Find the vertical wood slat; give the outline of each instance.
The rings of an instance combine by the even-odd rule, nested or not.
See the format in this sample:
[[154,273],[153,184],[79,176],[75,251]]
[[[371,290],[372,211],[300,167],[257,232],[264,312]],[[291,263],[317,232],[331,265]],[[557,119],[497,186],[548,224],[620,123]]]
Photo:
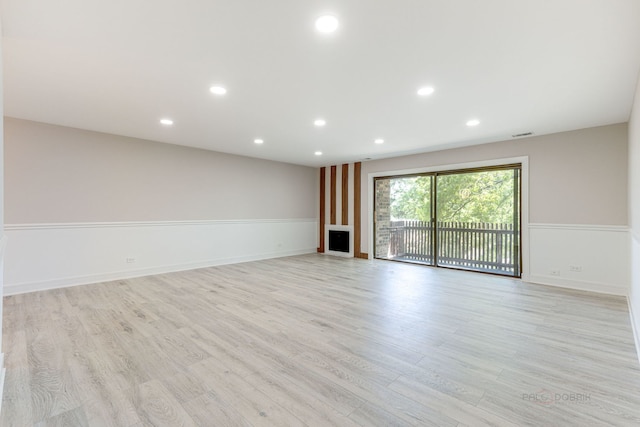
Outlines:
[[461,258],[462,246],[462,239],[464,235],[464,230],[461,230],[462,226],[463,228],[463,223],[459,222],[457,222],[457,227],[456,225],[457,230],[454,241],[454,252],[453,256],[458,259]]
[[[486,247],[486,232],[481,232],[479,236],[480,237],[479,254],[479,262],[480,260],[479,266],[483,264],[481,263],[487,259],[485,259]],[[483,223],[481,223],[481,230],[483,230],[487,228],[487,224]]]
[[322,167],[320,170],[320,198],[319,233],[320,231],[319,240],[319,244],[318,253],[325,253],[325,236],[326,208],[326,168]]
[[[496,236],[496,263],[503,263],[504,258],[503,253],[503,234],[499,231]],[[503,230],[505,226],[501,225],[500,224],[499,230]]]
[[354,257],[359,258],[364,258],[364,254],[361,253],[361,162],[356,162],[354,165]]
[[[421,234],[421,239],[420,250],[421,254],[425,254],[426,252],[427,247],[426,242],[426,234],[424,233]],[[426,225],[424,221],[422,221],[420,222],[420,226],[423,230],[424,229]]]
[[331,166],[330,197],[330,225],[336,225],[337,207],[337,194],[336,190],[337,182],[337,166]]
[[349,202],[348,204],[349,196],[349,164],[343,164],[342,167],[342,198],[341,196],[342,202],[342,225],[348,225],[349,219],[348,220]]

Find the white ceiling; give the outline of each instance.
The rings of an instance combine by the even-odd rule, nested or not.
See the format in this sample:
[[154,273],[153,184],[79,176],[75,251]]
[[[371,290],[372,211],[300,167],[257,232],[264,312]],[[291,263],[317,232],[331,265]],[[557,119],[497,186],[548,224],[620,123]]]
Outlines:
[[[543,134],[628,121],[640,65],[640,0],[305,0],[0,0],[3,31],[4,109],[6,116],[312,166],[332,164],[508,139],[514,134],[530,131]],[[339,17],[340,29],[330,36],[315,32],[314,19],[327,12]],[[432,97],[419,98],[416,89],[427,84],[436,88]],[[222,98],[208,92],[213,84],[223,84],[229,92]],[[324,128],[313,127],[313,121],[322,116],[328,123]],[[172,128],[159,125],[160,118],[174,119]],[[482,122],[474,129],[464,125],[472,117]],[[381,146],[372,143],[377,137],[386,140]],[[263,138],[264,145],[253,144],[254,138]]]

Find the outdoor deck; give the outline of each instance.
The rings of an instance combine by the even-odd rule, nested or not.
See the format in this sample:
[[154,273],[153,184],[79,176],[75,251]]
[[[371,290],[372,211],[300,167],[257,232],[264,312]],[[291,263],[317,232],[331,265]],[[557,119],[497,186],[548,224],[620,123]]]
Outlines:
[[434,236],[434,228],[431,222],[423,221],[404,221],[392,221],[389,230],[389,245],[387,255],[380,257],[385,259],[425,264],[434,265],[434,245],[438,248],[436,261],[438,266],[479,271],[511,276],[518,276],[520,271],[518,245],[519,235],[511,224],[474,223],[452,222],[440,222],[436,224]]

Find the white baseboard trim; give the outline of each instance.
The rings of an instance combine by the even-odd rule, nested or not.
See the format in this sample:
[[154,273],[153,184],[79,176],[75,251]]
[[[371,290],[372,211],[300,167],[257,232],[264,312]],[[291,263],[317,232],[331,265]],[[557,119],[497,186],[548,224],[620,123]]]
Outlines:
[[23,283],[5,286],[4,291],[5,296],[15,295],[48,290],[120,280],[130,279],[139,277],[184,271],[210,267],[269,259],[313,253],[318,252],[316,247],[308,249],[284,252],[270,253],[239,257],[214,259],[183,264],[167,265],[150,268],[105,273],[85,276],[70,277],[58,279],[37,282]]
[[630,320],[635,343],[636,350],[636,354],[638,358],[640,364],[640,330],[635,326],[637,325],[636,320],[637,319],[634,314],[633,308],[629,298],[627,298],[628,305],[629,309]]
[[524,281],[532,283],[584,291],[620,296],[628,296],[628,288],[625,286],[613,286],[609,284],[596,282],[572,280],[573,279],[560,278],[552,276],[531,275]]

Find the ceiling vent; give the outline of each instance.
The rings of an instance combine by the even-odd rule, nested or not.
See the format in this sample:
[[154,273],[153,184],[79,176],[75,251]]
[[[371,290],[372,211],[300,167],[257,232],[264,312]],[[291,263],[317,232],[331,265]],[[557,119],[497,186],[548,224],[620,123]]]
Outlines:
[[513,134],[512,137],[515,138],[519,138],[529,136],[531,136],[535,133],[531,132],[525,132],[527,133]]

